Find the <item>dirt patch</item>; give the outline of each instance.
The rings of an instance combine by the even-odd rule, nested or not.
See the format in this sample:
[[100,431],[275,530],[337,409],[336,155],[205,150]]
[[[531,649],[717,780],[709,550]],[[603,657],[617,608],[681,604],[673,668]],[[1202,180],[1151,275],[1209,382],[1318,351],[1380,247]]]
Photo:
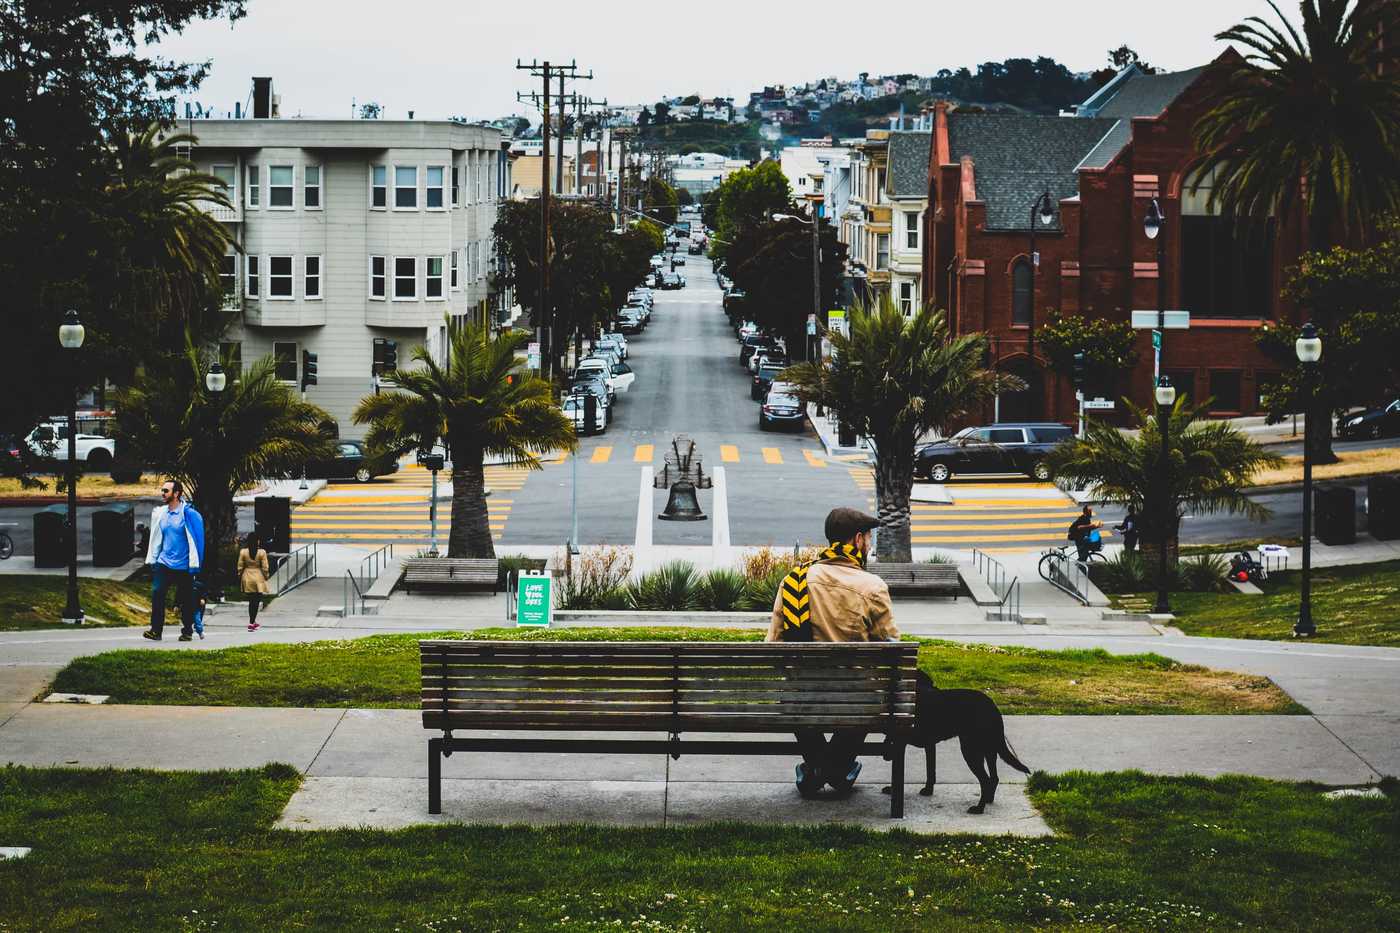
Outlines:
[[[1395,472],[1400,472],[1400,448],[1382,448],[1378,449],[1341,452],[1339,463],[1313,466],[1313,476],[1315,480],[1326,480]],[[1302,481],[1302,455],[1285,456],[1283,466],[1260,471],[1253,476],[1254,485],[1275,485]]]

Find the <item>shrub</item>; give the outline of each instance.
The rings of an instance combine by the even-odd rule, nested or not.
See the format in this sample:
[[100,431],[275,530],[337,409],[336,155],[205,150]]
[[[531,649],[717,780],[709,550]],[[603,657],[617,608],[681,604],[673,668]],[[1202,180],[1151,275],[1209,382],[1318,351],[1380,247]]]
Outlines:
[[922,562],[930,564],[952,564],[957,562],[953,558],[940,552],[936,552]]
[[743,560],[743,575],[747,581],[766,580],[770,578],[775,570],[781,568],[783,576],[794,566],[799,563],[815,560],[822,549],[818,547],[799,548],[794,551],[783,549],[778,550],[765,546],[748,553]]
[[547,561],[542,558],[531,558],[520,554],[499,556],[498,586],[504,588],[507,584],[512,573],[519,573],[525,571],[544,571]]
[[632,556],[630,549],[610,546],[583,547],[571,560],[556,559],[561,566],[568,566],[570,570],[562,579],[560,604],[561,609],[592,609],[627,608],[624,584],[632,570]]
[[1178,576],[1184,589],[1195,592],[1216,592],[1224,589],[1226,585],[1225,578],[1229,568],[1229,563],[1222,555],[1204,554],[1183,560],[1178,565]]
[[644,574],[627,588],[633,608],[646,610],[677,611],[695,608],[695,591],[700,580],[693,564],[683,561],[674,561],[662,565],[655,570]]
[[140,481],[143,470],[141,462],[137,459],[120,454],[113,462],[110,469],[110,477],[114,483],[123,485],[134,484]]
[[731,569],[717,569],[711,571],[699,580],[694,597],[698,608],[713,611],[731,611],[740,606],[744,596],[746,581],[742,573]]
[[747,580],[745,586],[741,605],[743,609],[757,611],[770,611],[773,607],[775,598],[781,582],[792,566],[774,566],[766,576]]
[[1089,564],[1091,580],[1105,593],[1127,593],[1141,591],[1149,586],[1149,582],[1154,575],[1149,570],[1141,554],[1124,550],[1106,562]]

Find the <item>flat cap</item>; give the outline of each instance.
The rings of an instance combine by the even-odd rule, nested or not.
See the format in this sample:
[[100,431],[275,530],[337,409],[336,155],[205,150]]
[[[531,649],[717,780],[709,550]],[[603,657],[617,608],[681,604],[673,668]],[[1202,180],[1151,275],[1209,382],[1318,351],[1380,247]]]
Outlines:
[[839,507],[830,511],[825,521],[825,533],[828,541],[847,541],[857,533],[875,528],[881,524],[879,519],[861,511],[846,507]]

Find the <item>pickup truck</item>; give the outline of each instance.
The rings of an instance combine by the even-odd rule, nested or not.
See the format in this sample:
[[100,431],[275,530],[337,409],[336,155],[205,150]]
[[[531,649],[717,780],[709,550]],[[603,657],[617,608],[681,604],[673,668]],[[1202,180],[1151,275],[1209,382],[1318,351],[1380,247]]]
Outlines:
[[[26,443],[34,456],[62,461],[68,461],[68,425],[63,420],[38,424],[26,438]],[[115,456],[115,439],[99,435],[80,433],[76,434],[75,443],[76,459],[94,469],[108,469]]]

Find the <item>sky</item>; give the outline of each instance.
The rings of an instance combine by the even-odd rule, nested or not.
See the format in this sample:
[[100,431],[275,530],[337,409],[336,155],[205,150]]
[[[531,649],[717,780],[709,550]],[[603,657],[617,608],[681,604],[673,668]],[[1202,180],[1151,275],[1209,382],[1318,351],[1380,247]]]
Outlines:
[[[1075,72],[1105,67],[1107,50],[1126,43],[1159,69],[1176,70],[1202,65],[1225,49],[1213,35],[1252,15],[1273,16],[1264,0],[1037,0],[826,2],[776,3],[730,0],[686,3],[469,0],[248,0],[248,15],[231,26],[226,20],[198,22],[160,44],[159,53],[181,61],[212,60],[212,70],[195,99],[220,116],[248,99],[251,76],[272,76],[284,117],[349,117],[354,103],[380,102],[388,118],[440,119],[458,115],[474,121],[512,114],[535,115],[531,105],[517,102],[516,92],[539,89],[539,81],[516,69],[517,60],[575,61],[595,78],[576,83],[580,92],[613,105],[652,102],[664,96],[694,94],[743,98],[766,84],[799,83],[824,76],[853,77],[860,72],[925,74],[1014,57],[1051,56]],[[1280,6],[1295,18],[1297,6],[1285,1]]]

